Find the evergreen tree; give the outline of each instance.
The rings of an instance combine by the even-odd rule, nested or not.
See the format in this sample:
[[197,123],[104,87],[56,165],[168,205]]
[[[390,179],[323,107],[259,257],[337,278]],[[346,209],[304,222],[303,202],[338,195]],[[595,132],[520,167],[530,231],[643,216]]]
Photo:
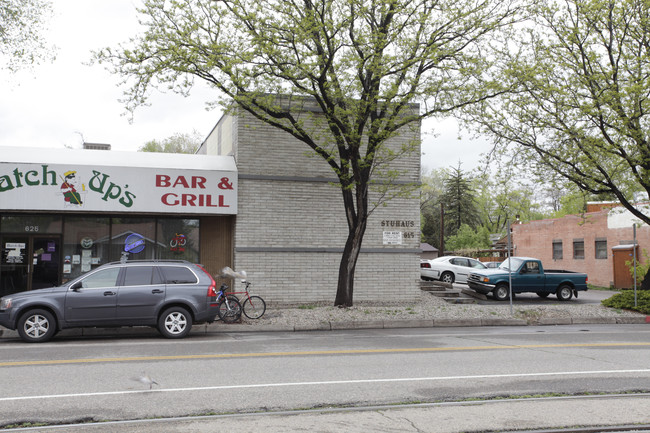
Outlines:
[[463,224],[467,224],[470,228],[475,229],[481,224],[478,207],[475,199],[476,193],[472,185],[472,180],[468,174],[461,169],[461,163],[459,162],[458,167],[452,168],[447,172],[447,176],[444,180],[443,193],[441,197],[441,202],[444,207],[444,219],[445,239],[456,234]]

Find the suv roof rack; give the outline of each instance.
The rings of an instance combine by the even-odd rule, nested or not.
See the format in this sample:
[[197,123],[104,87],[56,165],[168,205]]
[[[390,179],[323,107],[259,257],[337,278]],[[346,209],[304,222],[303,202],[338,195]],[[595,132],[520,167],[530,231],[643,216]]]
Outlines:
[[115,261],[104,263],[109,264],[113,265],[113,264],[136,263],[176,263],[191,264],[193,263],[186,260],[174,259],[138,259],[134,260],[128,260],[125,262],[119,261]]

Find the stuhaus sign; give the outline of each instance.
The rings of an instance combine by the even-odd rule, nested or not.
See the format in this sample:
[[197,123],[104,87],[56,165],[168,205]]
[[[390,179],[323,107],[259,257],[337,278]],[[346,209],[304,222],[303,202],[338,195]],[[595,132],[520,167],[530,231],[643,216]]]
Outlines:
[[0,163],[0,207],[5,210],[61,210],[118,212],[122,211],[197,214],[237,214],[237,172],[214,170],[190,170],[144,167],[107,167],[82,165],[7,163]]

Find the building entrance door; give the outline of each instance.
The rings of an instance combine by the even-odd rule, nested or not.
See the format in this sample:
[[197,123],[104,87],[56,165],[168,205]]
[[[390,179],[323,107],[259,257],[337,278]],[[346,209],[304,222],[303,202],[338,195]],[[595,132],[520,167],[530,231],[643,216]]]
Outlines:
[[60,272],[61,266],[60,257],[61,241],[60,236],[54,235],[2,235],[0,239],[1,250],[0,277],[0,296],[22,291],[57,286],[60,282]]
[[[614,287],[617,289],[632,288],[634,287],[634,279],[630,270],[632,267],[629,263],[633,263],[633,253],[634,245],[620,245],[612,248],[613,254]],[[637,247],[637,261],[639,260],[638,249],[638,244]]]

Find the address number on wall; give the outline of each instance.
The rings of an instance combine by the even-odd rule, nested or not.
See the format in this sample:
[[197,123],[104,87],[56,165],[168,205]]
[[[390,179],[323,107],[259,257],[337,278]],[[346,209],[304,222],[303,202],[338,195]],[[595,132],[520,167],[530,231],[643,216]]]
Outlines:
[[39,232],[39,226],[33,226],[27,225],[29,226],[25,226],[25,232]]

